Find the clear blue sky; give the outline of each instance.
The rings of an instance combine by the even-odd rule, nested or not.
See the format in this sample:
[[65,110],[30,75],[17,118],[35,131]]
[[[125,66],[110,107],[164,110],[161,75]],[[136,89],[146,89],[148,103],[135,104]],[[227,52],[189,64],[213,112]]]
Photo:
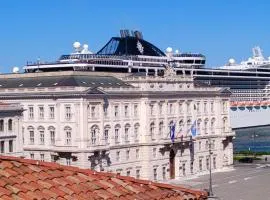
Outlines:
[[72,42],[77,41],[89,44],[89,48],[96,53],[111,37],[119,35],[119,29],[136,29],[142,31],[145,39],[151,42],[163,50],[169,46],[184,52],[198,52],[207,55],[207,66],[216,66],[225,64],[230,57],[234,57],[238,61],[250,57],[252,46],[259,45],[264,51],[265,57],[270,56],[270,0],[258,0],[254,1],[248,0],[184,0],[152,0],[121,1],[95,0],[21,0],[8,0],[0,2],[0,23],[1,27],[0,42],[0,72],[10,72],[13,66],[21,67],[28,61],[35,61],[39,57],[43,60],[50,61],[55,60],[62,54],[72,52]]

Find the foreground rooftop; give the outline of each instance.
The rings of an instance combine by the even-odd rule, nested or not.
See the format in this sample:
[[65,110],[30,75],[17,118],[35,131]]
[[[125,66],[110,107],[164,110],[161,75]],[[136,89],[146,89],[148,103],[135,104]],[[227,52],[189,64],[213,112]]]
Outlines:
[[122,176],[115,174],[98,172],[86,169],[81,169],[69,166],[63,166],[55,163],[43,162],[35,160],[31,160],[14,157],[0,156],[0,199],[6,200],[11,199],[36,200],[59,199],[79,199],[83,200],[94,199],[131,199],[135,200],[152,199],[168,199],[172,200],[176,199],[181,200],[198,200],[207,199],[205,192],[167,184],[159,183]]

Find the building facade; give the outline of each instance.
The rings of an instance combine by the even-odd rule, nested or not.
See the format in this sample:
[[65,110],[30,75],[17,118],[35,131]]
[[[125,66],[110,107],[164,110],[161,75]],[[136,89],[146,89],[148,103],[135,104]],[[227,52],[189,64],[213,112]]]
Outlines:
[[195,86],[191,77],[167,75],[163,77],[135,76],[120,77],[116,74],[102,74],[95,72],[52,72],[48,73],[38,73],[1,75],[0,79],[1,89],[1,97],[10,103],[20,103],[25,111],[23,115],[21,132],[23,153],[25,157],[45,161],[49,161],[86,168],[90,168],[100,171],[107,171],[116,172],[124,175],[155,180],[163,180],[188,177],[208,172],[210,166],[209,147],[212,153],[212,169],[218,171],[231,166],[233,161],[232,138],[234,134],[230,127],[229,114],[229,100],[230,92],[226,89]]
[[9,155],[22,156],[23,154],[23,146],[21,138],[22,138],[21,132],[22,130],[22,125],[21,118],[23,110],[21,106],[20,105],[16,103],[11,104],[5,103],[0,103],[0,154],[3,155]]

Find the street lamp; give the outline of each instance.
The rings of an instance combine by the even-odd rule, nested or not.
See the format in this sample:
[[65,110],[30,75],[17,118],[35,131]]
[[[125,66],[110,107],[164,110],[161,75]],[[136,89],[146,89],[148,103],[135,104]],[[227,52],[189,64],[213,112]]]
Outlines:
[[211,171],[212,165],[211,156],[213,153],[211,147],[212,147],[210,138],[209,141],[209,163],[210,161],[209,166],[209,196],[212,197],[214,196],[212,186],[212,169]]

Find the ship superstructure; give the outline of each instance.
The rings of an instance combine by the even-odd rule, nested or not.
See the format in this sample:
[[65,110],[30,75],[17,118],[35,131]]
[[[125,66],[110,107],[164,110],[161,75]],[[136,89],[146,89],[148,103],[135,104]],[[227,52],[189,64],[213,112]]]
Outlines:
[[165,67],[169,64],[177,68],[200,68],[204,66],[205,62],[205,56],[201,54],[189,53],[172,52],[172,48],[168,47],[165,53],[149,42],[143,39],[142,32],[136,31],[120,30],[120,37],[112,37],[106,45],[100,49],[96,54],[88,50],[88,45],[81,46],[80,42],[75,42],[73,45],[75,52],[67,55],[63,55],[55,62],[49,63],[40,61],[32,63],[28,62],[24,68],[25,72],[50,71],[66,70],[83,71],[81,70],[90,71],[109,71],[129,73],[144,72],[156,75],[163,71]]
[[237,128],[245,126],[254,126],[270,124],[270,120],[267,120],[270,113],[269,89],[270,77],[270,59],[263,58],[262,50],[258,47],[253,48],[253,57],[238,64],[232,59],[224,66],[216,68],[204,68],[206,60],[205,56],[199,53],[180,53],[178,50],[174,51],[170,46],[164,52],[149,42],[143,39],[142,33],[137,31],[120,30],[120,37],[112,37],[96,54],[88,49],[88,45],[82,45],[78,42],[73,43],[74,53],[63,55],[55,62],[48,63],[39,61],[32,63],[28,62],[24,69],[26,73],[33,72],[62,71],[68,70],[81,71],[95,71],[140,74],[151,76],[163,76],[168,66],[171,67],[176,75],[183,76],[187,75],[192,76],[197,84],[230,88],[232,93],[231,98],[231,109],[232,127]]

